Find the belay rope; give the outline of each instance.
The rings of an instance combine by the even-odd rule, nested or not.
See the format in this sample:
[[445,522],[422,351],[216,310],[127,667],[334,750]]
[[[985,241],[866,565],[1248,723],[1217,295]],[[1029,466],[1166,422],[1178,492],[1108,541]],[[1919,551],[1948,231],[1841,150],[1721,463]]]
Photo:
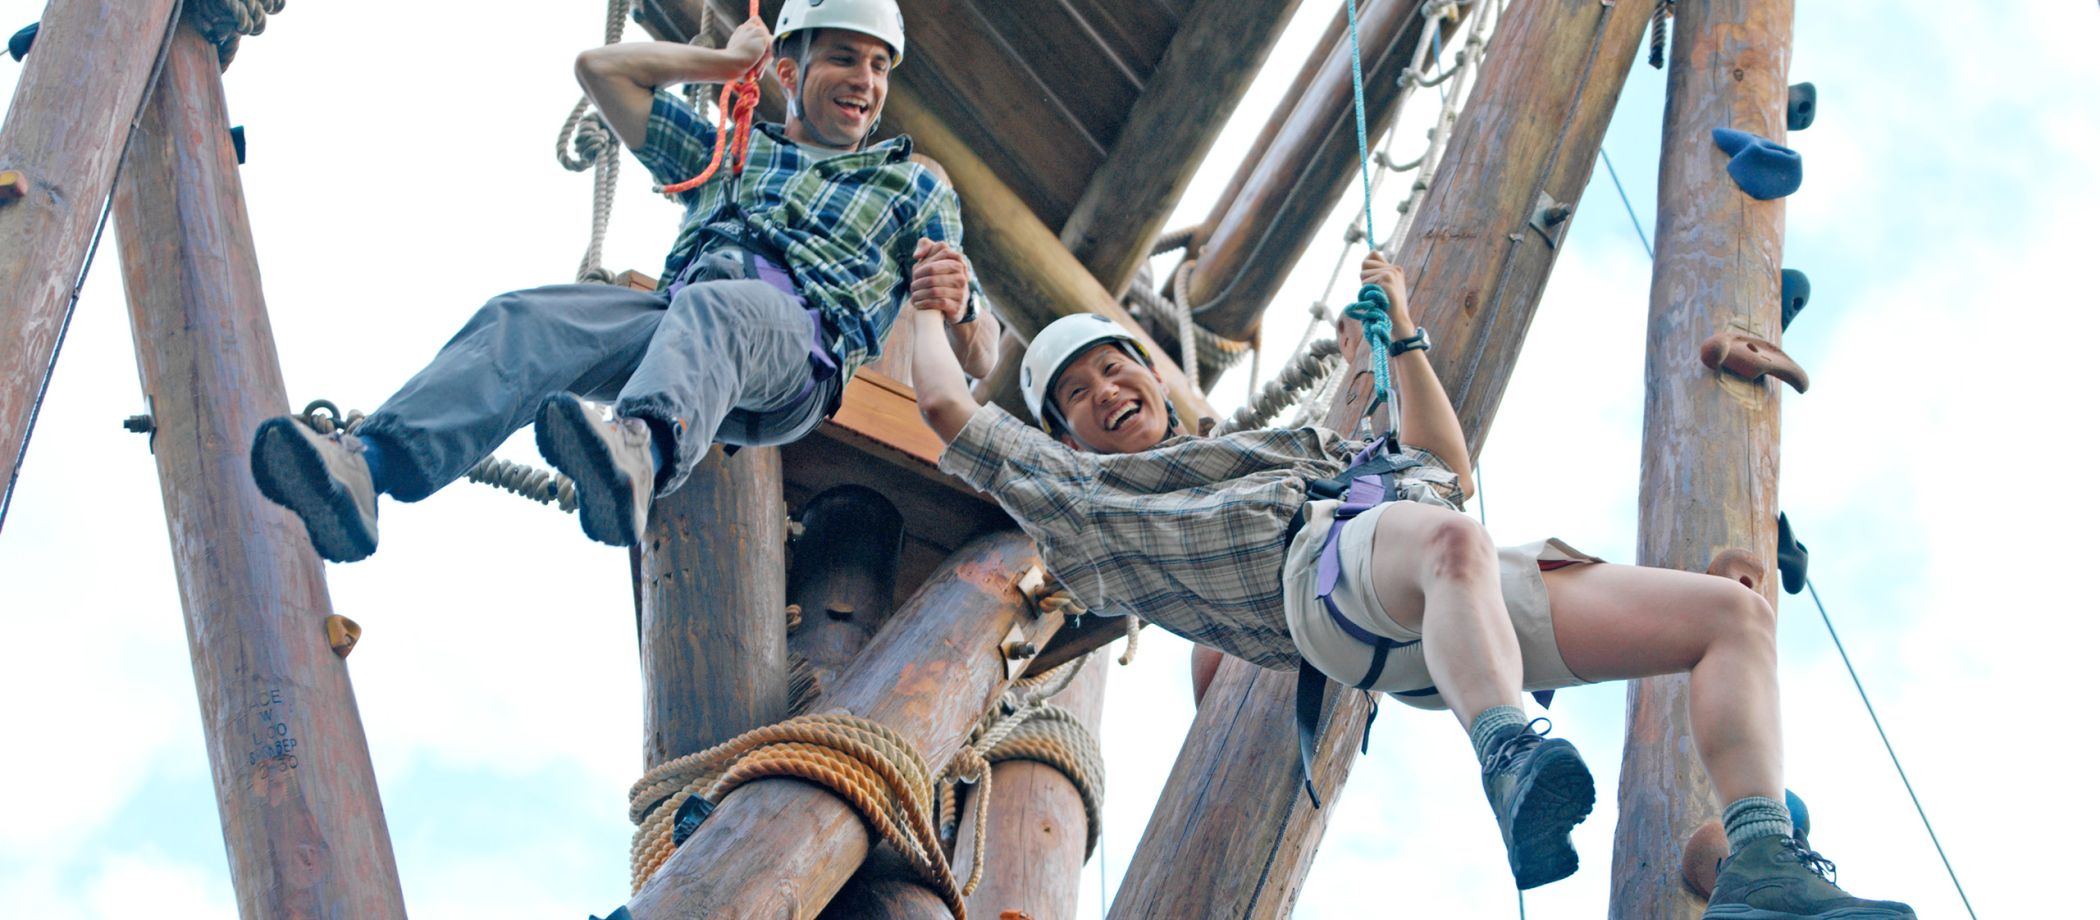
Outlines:
[[[688,180],[662,187],[663,194],[674,195],[697,188],[715,175],[722,163],[724,146],[731,148],[732,158],[731,165],[732,175],[740,177],[747,163],[750,136],[760,93],[758,78],[764,62],[763,56],[761,62],[754,65],[739,79],[724,84],[717,105],[719,116],[722,121],[731,123],[727,138],[721,138],[714,144],[710,162],[700,174]],[[758,19],[760,12],[758,0],[749,0],[749,16]]]
[[[1387,410],[1392,438],[1397,439],[1400,433],[1400,418],[1397,401],[1393,396],[1388,357],[1391,346],[1390,300],[1384,290],[1376,284],[1365,284],[1360,288],[1357,300],[1344,309],[1344,316],[1359,321],[1372,370],[1374,385],[1371,403],[1366,408],[1367,412],[1383,404]],[[1355,129],[1364,194],[1364,229],[1367,245],[1376,252],[1378,246],[1372,221],[1373,206],[1370,165],[1355,0],[1347,0]],[[1426,28],[1437,28],[1432,22]]]

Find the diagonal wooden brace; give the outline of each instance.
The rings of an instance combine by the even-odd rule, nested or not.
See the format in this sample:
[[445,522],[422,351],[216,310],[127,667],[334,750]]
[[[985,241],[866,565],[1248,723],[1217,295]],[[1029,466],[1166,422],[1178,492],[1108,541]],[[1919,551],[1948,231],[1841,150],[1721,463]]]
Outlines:
[[1700,360],[1709,368],[1724,371],[1750,381],[1757,381],[1768,374],[1790,385],[1798,392],[1805,393],[1809,386],[1809,379],[1805,370],[1776,345],[1761,337],[1740,329],[1729,328],[1716,333],[1700,345]]

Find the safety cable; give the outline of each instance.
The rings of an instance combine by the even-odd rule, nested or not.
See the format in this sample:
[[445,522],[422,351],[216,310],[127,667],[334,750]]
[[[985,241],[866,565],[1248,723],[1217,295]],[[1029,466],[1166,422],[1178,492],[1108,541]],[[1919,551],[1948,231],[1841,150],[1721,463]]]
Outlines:
[[1599,152],[1632,224],[1650,259],[1654,260],[1654,250],[1640,222],[1606,150],[1600,146]]
[[1975,920],[1976,916],[1964,889],[1928,818],[1925,810],[1872,704],[1826,609],[1811,579],[1806,578],[1804,572],[1804,582],[1870,718],[1875,727],[1916,810],[1971,920]]
[[89,246],[72,287],[50,357],[40,381],[4,491],[0,491],[0,532],[4,532],[4,526],[34,431],[85,283],[93,263],[113,205],[115,192],[134,137],[157,87],[183,11],[183,5],[178,3],[171,11],[154,64],[129,124],[112,173],[108,191]]

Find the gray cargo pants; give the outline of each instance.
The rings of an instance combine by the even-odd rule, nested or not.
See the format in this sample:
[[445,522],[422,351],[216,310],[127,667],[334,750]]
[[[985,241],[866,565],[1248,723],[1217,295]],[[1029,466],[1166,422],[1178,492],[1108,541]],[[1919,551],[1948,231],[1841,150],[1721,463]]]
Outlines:
[[719,251],[703,256],[693,281],[673,297],[611,285],[556,285],[498,295],[481,308],[429,364],[365,420],[357,433],[387,452],[388,493],[403,501],[418,501],[460,476],[532,419],[545,396],[564,391],[614,405],[616,413],[649,421],[659,437],[674,437],[673,464],[659,477],[659,495],[677,489],[714,440],[745,447],[792,443],[816,427],[844,383],[835,373],[810,388],[813,318],[800,300],[748,275],[740,252]]

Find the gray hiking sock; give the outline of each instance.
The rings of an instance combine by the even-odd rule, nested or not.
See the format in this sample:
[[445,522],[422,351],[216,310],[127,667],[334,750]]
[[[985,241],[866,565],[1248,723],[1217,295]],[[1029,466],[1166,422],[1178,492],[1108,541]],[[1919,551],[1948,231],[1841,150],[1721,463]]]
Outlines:
[[1730,803],[1723,812],[1723,823],[1731,855],[1764,836],[1790,836],[1793,828],[1790,814],[1783,802],[1768,797],[1748,796]]
[[1485,765],[1488,758],[1490,746],[1497,735],[1507,728],[1521,728],[1528,722],[1523,710],[1517,706],[1504,705],[1487,708],[1478,715],[1468,731],[1478,759]]

